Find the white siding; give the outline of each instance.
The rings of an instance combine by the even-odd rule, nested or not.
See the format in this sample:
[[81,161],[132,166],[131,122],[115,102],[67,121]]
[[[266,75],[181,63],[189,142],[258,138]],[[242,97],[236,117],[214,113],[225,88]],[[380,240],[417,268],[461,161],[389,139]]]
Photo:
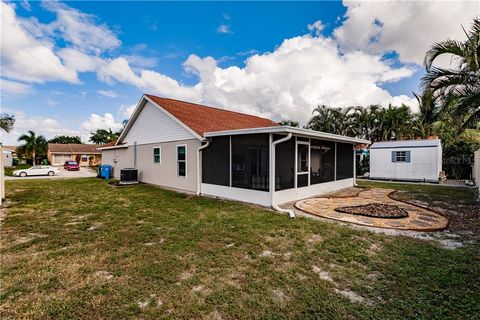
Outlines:
[[[188,140],[137,145],[137,165],[139,181],[182,191],[193,192],[197,192],[197,151],[201,144],[198,139],[192,139]],[[108,164],[113,166],[113,177],[120,180],[120,170],[126,168],[134,168],[134,147],[130,146],[126,148],[121,148],[102,151],[102,164]],[[177,176],[177,145],[186,145],[187,149],[187,171],[186,177]],[[153,163],[153,148],[161,147],[161,163]]]
[[12,152],[4,149],[3,152],[3,166],[7,167],[11,167],[13,164],[13,159]]
[[[370,177],[373,179],[411,180],[415,180],[419,181],[423,180],[435,182],[438,181],[439,173],[441,170],[441,147],[424,147],[422,148],[396,148],[374,149],[370,149]],[[410,151],[410,162],[392,162],[392,151]]]
[[123,141],[129,145],[133,145],[135,141],[139,144],[146,144],[171,141],[186,140],[196,138],[193,134],[157,107],[147,101],[124,138]]
[[477,185],[480,189],[480,149],[474,153],[474,164],[472,172],[473,178],[474,178]]

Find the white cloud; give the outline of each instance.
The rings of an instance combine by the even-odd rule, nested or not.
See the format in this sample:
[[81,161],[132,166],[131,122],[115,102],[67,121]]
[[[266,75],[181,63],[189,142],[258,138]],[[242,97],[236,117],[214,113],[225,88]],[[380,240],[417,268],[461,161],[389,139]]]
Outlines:
[[59,80],[75,83],[79,81],[76,72],[65,67],[60,60],[54,53],[52,43],[38,40],[28,33],[17,18],[14,10],[13,5],[2,2],[0,3],[1,13],[1,25],[2,33],[0,49],[1,53],[2,76],[15,80],[34,82],[40,82]]
[[99,90],[97,91],[100,95],[111,98],[116,98],[120,96],[115,92],[116,91],[111,90]]
[[25,84],[20,82],[12,81],[4,79],[0,79],[0,91],[2,96],[11,95],[24,95],[28,94],[32,92],[32,88],[31,85]]
[[80,51],[72,48],[66,48],[59,50],[57,53],[64,63],[66,67],[77,72],[91,72],[96,70],[104,61],[100,58],[95,56],[91,56]]
[[120,114],[125,118],[123,119],[129,119],[133,113],[137,105],[138,104],[134,104],[130,105],[122,105],[119,110]]
[[107,50],[111,50],[120,46],[121,42],[111,30],[104,24],[96,24],[96,16],[81,12],[57,1],[45,1],[42,4],[46,9],[56,14],[56,20],[45,26],[45,29],[52,34],[60,34],[61,38],[69,43],[74,47],[82,51],[99,54]]
[[[113,59],[99,71],[99,78],[109,82],[119,81],[137,86],[142,90],[164,96],[214,105],[243,112],[262,115],[276,119],[291,119],[305,121],[311,116],[312,109],[319,104],[339,106],[399,103],[408,103],[415,109],[414,101],[406,96],[391,96],[387,90],[381,88],[380,84],[400,80],[410,76],[416,71],[406,66],[396,68],[391,65],[392,61],[382,60],[381,56],[355,51],[344,53],[339,52],[337,41],[331,38],[307,34],[286,40],[274,51],[249,57],[245,62],[245,68],[234,66],[223,68],[218,66],[218,61],[211,57],[202,58],[192,53],[184,63],[185,72],[199,77],[198,83],[192,86],[184,85],[167,76],[151,70],[143,70],[138,73],[134,72],[126,60],[122,58]],[[317,23],[317,30],[322,27]]]
[[230,26],[226,24],[223,24],[223,23],[219,25],[216,31],[218,32],[216,33],[227,34],[232,34],[233,32],[230,28]]
[[89,118],[81,123],[81,128],[89,132],[94,132],[99,129],[104,129],[106,130],[111,129],[112,131],[116,131],[122,128],[122,124],[116,121],[114,117],[111,113],[106,113],[102,116],[97,114],[92,113]]
[[447,39],[464,39],[465,35],[462,30],[461,24],[468,28],[473,21],[474,17],[480,14],[480,6],[479,1],[362,1],[344,0],[343,4],[347,7],[346,18],[342,25],[335,30],[335,35],[344,50],[349,51],[357,49],[374,54],[382,54],[392,51],[399,53],[400,60],[405,63],[411,63],[422,64],[425,53],[433,43]]
[[18,138],[29,130],[33,131],[38,135],[42,135],[49,139],[57,135],[79,135],[79,131],[73,129],[67,128],[63,122],[51,117],[30,116],[22,111],[11,112],[8,109],[8,113],[14,113],[16,120],[13,130],[9,133],[2,132],[1,137],[1,143],[8,145],[19,145]]

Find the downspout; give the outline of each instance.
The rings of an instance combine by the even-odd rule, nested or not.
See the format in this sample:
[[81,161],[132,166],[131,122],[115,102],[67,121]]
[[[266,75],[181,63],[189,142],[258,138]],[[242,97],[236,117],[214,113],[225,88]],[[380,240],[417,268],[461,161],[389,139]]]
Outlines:
[[276,205],[274,200],[275,184],[275,155],[276,145],[280,143],[282,143],[291,139],[292,135],[292,133],[287,133],[289,134],[285,137],[276,141],[272,142],[272,151],[271,172],[272,172],[270,181],[271,193],[271,205],[274,210],[281,212],[287,213],[290,219],[295,217],[294,211],[290,209],[286,209],[280,208],[277,204]]
[[209,146],[210,142],[209,140],[206,140],[206,144],[200,146],[197,150],[197,190],[196,194],[198,197],[201,193],[201,179],[202,179],[200,163],[201,159],[201,151]]

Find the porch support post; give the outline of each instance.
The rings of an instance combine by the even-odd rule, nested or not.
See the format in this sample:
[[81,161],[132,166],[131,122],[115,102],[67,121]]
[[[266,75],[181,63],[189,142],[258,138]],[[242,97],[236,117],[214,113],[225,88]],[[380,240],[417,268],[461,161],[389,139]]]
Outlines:
[[356,186],[357,186],[356,179],[356,152],[355,145],[353,145],[353,185]]

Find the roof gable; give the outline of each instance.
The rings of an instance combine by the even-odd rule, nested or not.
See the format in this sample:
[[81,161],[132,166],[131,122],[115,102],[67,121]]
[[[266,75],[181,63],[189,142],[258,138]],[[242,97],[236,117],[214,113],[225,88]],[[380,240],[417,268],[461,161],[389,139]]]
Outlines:
[[184,124],[196,133],[201,136],[208,132],[231,130],[277,126],[278,124],[274,121],[256,116],[226,110],[177,100],[159,97],[147,94],[145,96]]

